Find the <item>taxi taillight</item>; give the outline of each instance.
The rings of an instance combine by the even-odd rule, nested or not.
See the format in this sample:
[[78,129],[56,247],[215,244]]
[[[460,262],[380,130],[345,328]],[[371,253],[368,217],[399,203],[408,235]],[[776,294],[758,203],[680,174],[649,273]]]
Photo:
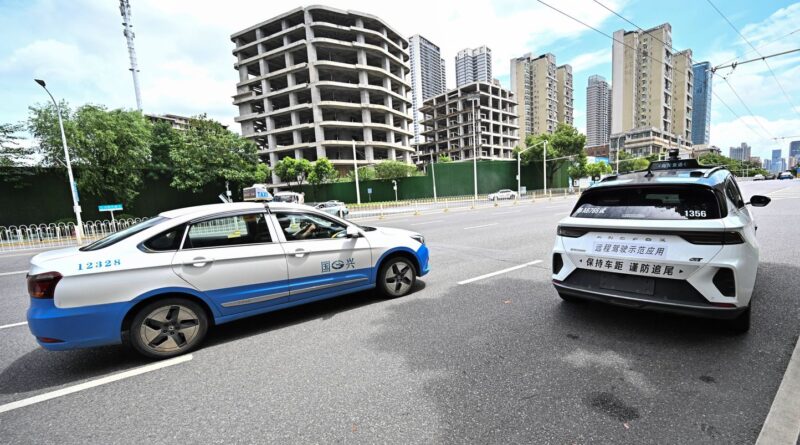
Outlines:
[[63,276],[57,272],[46,272],[34,275],[28,275],[27,282],[28,291],[31,298],[46,299],[51,299],[54,297],[54,293],[56,286]]

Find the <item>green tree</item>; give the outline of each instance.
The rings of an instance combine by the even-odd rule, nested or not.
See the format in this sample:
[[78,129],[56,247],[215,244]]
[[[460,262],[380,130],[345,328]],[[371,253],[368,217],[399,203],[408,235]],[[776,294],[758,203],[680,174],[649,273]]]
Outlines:
[[415,166],[407,164],[403,162],[392,160],[379,163],[375,167],[375,172],[377,179],[395,179],[410,176],[416,173],[417,169]]
[[198,192],[206,185],[219,181],[229,181],[239,186],[265,182],[269,172],[268,166],[259,163],[256,144],[230,131],[218,122],[201,115],[191,119],[187,130],[180,133],[182,142],[177,145],[170,146],[169,157],[173,167],[173,177],[171,185],[177,189]]
[[637,171],[647,169],[652,160],[657,160],[658,155],[652,155],[648,157],[636,157],[629,153],[622,150],[619,155],[620,158],[619,163],[619,173],[625,173],[633,171]]
[[[363,181],[372,180],[376,179],[376,172],[374,168],[375,167],[368,166],[364,167],[359,167],[358,169],[359,181]],[[342,178],[342,182],[354,182],[355,180],[354,174],[352,170],[347,173],[346,177]]]
[[599,178],[606,174],[610,174],[613,170],[610,165],[605,162],[600,161],[589,164],[587,164],[585,169],[586,175],[592,178],[598,177]]
[[306,159],[296,159],[287,155],[274,166],[274,172],[280,179],[288,184],[291,189],[293,181],[298,185],[301,185],[308,177],[312,170],[312,164]]
[[[526,165],[533,161],[542,161],[544,153],[544,141],[547,141],[547,170],[548,184],[552,182],[554,175],[564,167],[568,167],[568,175],[573,178],[585,177],[586,155],[584,149],[586,137],[569,124],[559,124],[555,132],[551,134],[527,135],[525,142],[526,147],[533,147],[522,153],[521,161]],[[565,158],[560,160],[550,161],[557,158]]]
[[438,162],[441,163],[448,163],[452,162],[452,158],[448,155],[444,154],[440,154],[438,158]]
[[33,155],[33,151],[30,147],[22,146],[19,142],[22,138],[16,135],[24,129],[22,124],[5,123],[0,125],[0,167],[5,167],[18,165],[27,160],[31,160],[31,156]]
[[698,158],[698,162],[703,165],[724,166],[733,173],[738,176],[752,176],[756,174],[767,174],[766,170],[759,165],[749,161],[742,161],[730,158],[720,154],[714,153],[705,153]]
[[338,174],[331,162],[327,158],[323,157],[312,163],[311,170],[308,175],[308,182],[314,186],[325,183],[334,181],[338,176]]
[[149,167],[152,171],[151,176],[156,177],[170,173],[175,169],[169,152],[175,147],[182,152],[183,139],[179,131],[175,130],[169,122],[163,121],[157,121],[151,125],[151,136],[150,147],[151,155]]
[[[150,125],[140,112],[119,109],[109,110],[99,105],[85,105],[72,112],[66,102],[62,102],[62,115],[72,164],[76,167],[76,179],[79,190],[99,197],[107,202],[117,201],[130,202],[139,194],[138,189],[142,181],[142,168],[150,159]],[[65,162],[56,109],[52,104],[30,106],[28,129],[37,142],[36,150],[42,154],[44,165],[61,166]]]

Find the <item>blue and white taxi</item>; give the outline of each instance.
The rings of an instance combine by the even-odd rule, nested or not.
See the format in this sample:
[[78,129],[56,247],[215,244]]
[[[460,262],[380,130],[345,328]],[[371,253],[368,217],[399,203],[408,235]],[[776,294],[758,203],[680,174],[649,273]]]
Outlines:
[[33,257],[27,279],[31,305],[27,315],[30,331],[45,349],[58,350],[122,343],[128,343],[140,353],[153,358],[165,358],[188,352],[199,345],[210,326],[254,315],[354,292],[376,288],[388,298],[404,296],[412,290],[416,278],[429,272],[428,249],[421,234],[403,230],[361,226],[303,205],[271,202],[215,204],[172,210],[85,246],[46,252]]

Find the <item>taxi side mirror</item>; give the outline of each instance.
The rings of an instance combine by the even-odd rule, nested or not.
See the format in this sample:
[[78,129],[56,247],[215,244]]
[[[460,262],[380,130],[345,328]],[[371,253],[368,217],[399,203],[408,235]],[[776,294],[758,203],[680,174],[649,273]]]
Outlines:
[[755,195],[751,197],[750,202],[747,203],[751,205],[754,207],[763,207],[767,205],[771,202],[771,198],[761,195]]
[[360,231],[354,226],[350,225],[346,227],[346,237],[349,238],[356,238],[361,236],[361,235]]

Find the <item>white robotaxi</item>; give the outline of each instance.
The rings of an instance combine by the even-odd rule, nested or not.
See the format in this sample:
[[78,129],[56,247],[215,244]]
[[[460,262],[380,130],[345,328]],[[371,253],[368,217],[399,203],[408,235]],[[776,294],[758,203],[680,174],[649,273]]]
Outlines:
[[657,310],[726,320],[736,332],[749,330],[751,301],[759,262],[759,247],[756,238],[756,225],[748,205],[763,207],[771,201],[769,197],[755,195],[746,203],[733,176],[726,168],[702,166],[692,159],[681,160],[673,152],[670,160],[651,163],[648,170],[608,177],[584,192],[569,216],[559,222],[552,260],[552,281],[558,293],[564,300],[589,299],[630,307]]
[[274,202],[213,204],[169,211],[85,246],[44,252],[34,257],[27,277],[30,302],[27,317],[30,331],[45,349],[58,350],[122,343],[128,343],[137,351],[149,357],[166,358],[192,350],[201,342],[210,326],[250,316],[375,287],[386,297],[401,297],[412,291],[416,278],[429,272],[428,249],[421,234],[403,230],[360,226],[304,205]]

